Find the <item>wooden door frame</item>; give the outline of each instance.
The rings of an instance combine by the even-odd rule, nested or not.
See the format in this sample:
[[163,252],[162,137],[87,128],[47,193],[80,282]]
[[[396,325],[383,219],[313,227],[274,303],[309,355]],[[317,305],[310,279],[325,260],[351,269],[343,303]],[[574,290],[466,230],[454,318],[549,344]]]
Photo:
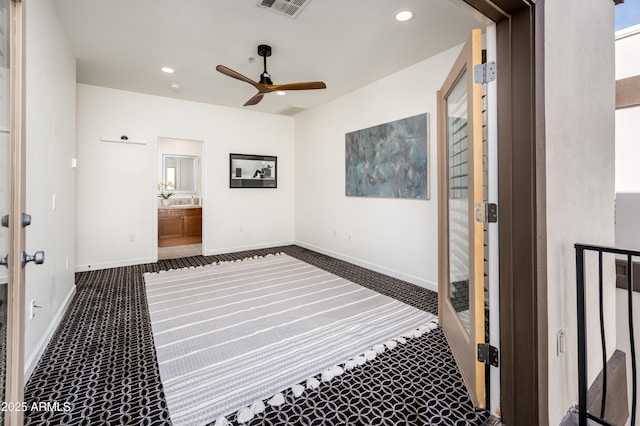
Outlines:
[[[7,366],[5,382],[5,401],[20,403],[24,402],[24,363],[25,293],[25,273],[21,263],[20,253],[25,249],[25,232],[21,219],[21,213],[24,212],[26,179],[25,168],[25,112],[24,91],[25,69],[24,65],[25,39],[25,28],[24,5],[23,0],[11,0],[12,10],[10,24],[11,31],[10,52],[10,103],[11,118],[10,122],[11,168],[11,199],[9,241],[11,245],[9,261],[10,265],[10,272],[7,299]],[[23,425],[23,411],[19,410],[5,411],[5,425]]]
[[463,0],[496,23],[497,50],[498,124],[498,167],[499,229],[500,321],[501,415],[505,425],[548,425],[548,364],[546,282],[546,233],[544,107],[543,40],[544,0]]

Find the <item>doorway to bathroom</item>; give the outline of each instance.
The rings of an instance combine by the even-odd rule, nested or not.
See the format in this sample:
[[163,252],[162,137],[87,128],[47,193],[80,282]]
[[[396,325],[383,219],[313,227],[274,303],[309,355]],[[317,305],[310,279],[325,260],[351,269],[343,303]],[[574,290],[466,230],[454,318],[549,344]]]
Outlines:
[[203,187],[204,183],[203,174],[203,141],[175,138],[159,137],[157,147],[158,174],[157,179],[158,202],[157,209],[157,248],[158,260],[169,259],[199,255],[203,254]]

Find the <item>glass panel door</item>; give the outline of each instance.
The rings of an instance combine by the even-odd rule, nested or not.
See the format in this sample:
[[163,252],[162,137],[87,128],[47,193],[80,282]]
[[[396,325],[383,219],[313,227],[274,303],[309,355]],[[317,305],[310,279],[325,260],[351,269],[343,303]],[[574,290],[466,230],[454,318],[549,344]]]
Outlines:
[[455,84],[446,100],[447,108],[447,129],[449,204],[449,298],[455,311],[468,335],[470,327],[469,320],[469,282],[470,278],[469,255],[469,178],[467,123],[468,125],[466,71],[464,71]]
[[484,224],[475,220],[475,205],[483,201],[482,86],[473,82],[473,68],[482,60],[481,30],[474,30],[462,50],[438,94],[438,121],[439,239],[439,319],[468,390],[471,398],[478,407],[485,408],[485,366],[477,361],[477,344],[485,342],[484,325]]

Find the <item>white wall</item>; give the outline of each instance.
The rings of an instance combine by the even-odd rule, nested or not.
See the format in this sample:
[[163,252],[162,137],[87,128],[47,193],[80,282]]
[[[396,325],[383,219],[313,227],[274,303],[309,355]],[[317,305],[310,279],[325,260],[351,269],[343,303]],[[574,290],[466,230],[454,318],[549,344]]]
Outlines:
[[[31,264],[26,268],[26,284],[25,371],[30,374],[56,327],[75,289],[73,264],[75,255],[74,238],[75,229],[74,224],[74,172],[70,165],[74,153],[75,131],[75,58],[53,8],[52,2],[35,1],[26,3],[26,189],[26,211],[32,215],[33,221],[26,231],[26,247],[29,254],[42,249],[47,253],[45,263],[39,266]],[[29,320],[30,304],[34,298],[41,307],[34,319]],[[53,196],[57,199],[53,210]]]
[[[635,106],[616,110],[615,115],[615,188],[617,193],[640,193],[640,106]],[[640,43],[638,43],[638,48],[640,51]],[[640,42],[640,35],[637,40]]]
[[[549,355],[548,383],[549,425],[559,424],[569,408],[577,402],[577,378],[575,268],[575,243],[613,246],[615,242],[614,229],[615,164],[614,153],[614,121],[615,99],[613,34],[614,30],[614,5],[612,1],[596,0],[545,1],[545,74],[547,265],[548,341]],[[597,300],[597,289],[591,281],[588,286],[588,312],[592,317],[588,327],[589,351],[589,383],[601,369],[599,358],[599,337],[595,304]],[[615,349],[615,289],[613,259],[608,258],[605,263],[605,312],[610,353]],[[562,329],[566,334],[566,354],[557,354],[556,335]],[[590,72],[596,65],[598,72]]]
[[[616,110],[615,116],[616,124],[616,132],[615,136],[616,144],[616,192],[640,193],[640,169],[639,165],[640,153],[640,105]],[[615,46],[616,58],[615,79],[621,79],[640,75],[640,24],[617,32]]]
[[640,75],[640,25],[636,25],[616,32],[616,36],[615,49],[616,53],[615,62],[615,79],[621,79]]
[[[87,85],[77,84],[77,149],[78,163],[76,186],[76,266],[78,270],[97,269],[152,261],[157,242],[157,137],[164,137],[205,141],[203,166],[206,191],[203,195],[203,243],[209,254],[292,243],[294,239],[293,200],[294,181],[293,154],[293,118],[154,96]],[[253,154],[274,155],[278,157],[278,189],[229,189],[229,156],[230,152]],[[145,145],[101,142],[100,137],[119,137],[124,134],[130,139],[147,141]],[[135,235],[135,241],[128,241],[131,234]]]
[[[299,244],[409,281],[432,289],[437,290],[437,193],[436,92],[441,86],[461,47],[455,47],[316,109],[296,115],[295,140],[296,183],[295,200],[296,239]],[[367,198],[345,196],[345,133],[419,114],[429,112],[429,200]]]

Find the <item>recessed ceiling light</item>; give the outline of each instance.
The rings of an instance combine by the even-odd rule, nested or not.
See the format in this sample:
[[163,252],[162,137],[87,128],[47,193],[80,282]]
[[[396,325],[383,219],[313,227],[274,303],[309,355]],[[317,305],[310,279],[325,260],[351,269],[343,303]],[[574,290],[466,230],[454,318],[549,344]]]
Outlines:
[[170,73],[169,74],[176,72],[175,71],[173,68],[167,67],[162,67],[161,70],[162,71],[166,73]]
[[395,19],[400,22],[404,22],[409,20],[413,18],[414,15],[412,11],[408,10],[403,10],[398,12],[397,12],[395,16]]
[[175,83],[171,83],[169,87],[174,90],[178,90],[180,89],[180,85]]
[[282,96],[286,95],[286,92],[284,91],[277,91],[276,94]]

